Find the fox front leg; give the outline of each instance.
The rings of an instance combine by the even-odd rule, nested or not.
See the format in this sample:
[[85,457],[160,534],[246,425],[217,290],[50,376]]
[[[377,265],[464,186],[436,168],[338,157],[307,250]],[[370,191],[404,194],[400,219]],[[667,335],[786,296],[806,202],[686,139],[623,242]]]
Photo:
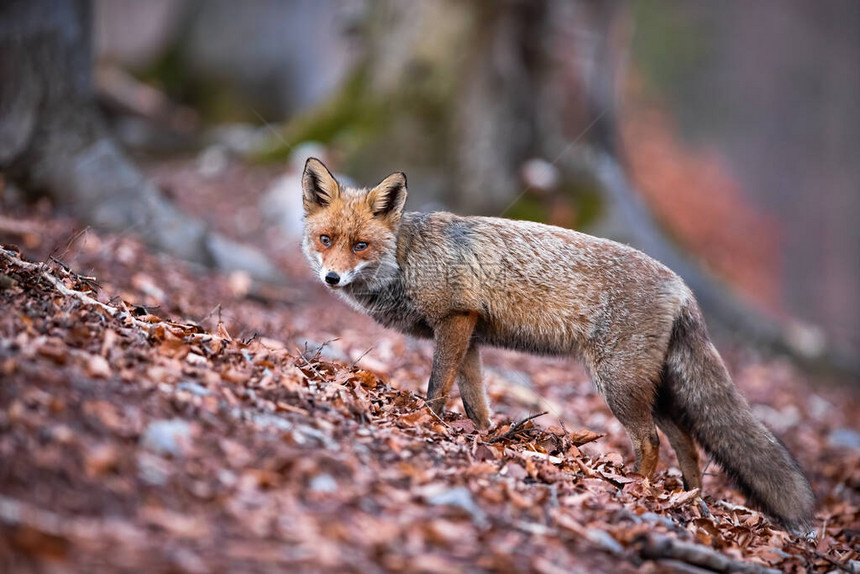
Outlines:
[[458,383],[465,412],[469,418],[475,424],[476,428],[484,430],[490,428],[489,409],[486,393],[481,374],[480,352],[477,344],[472,342],[462,362]]
[[441,415],[444,410],[444,406],[454,382],[459,375],[461,366],[468,349],[477,318],[475,313],[464,312],[450,315],[434,326],[435,349],[431,374],[428,387],[427,400],[428,405],[437,414]]

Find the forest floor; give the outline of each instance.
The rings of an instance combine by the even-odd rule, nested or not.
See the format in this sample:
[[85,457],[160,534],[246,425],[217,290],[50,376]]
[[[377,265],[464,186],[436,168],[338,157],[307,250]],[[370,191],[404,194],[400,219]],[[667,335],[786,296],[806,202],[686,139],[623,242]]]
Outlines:
[[[307,271],[297,242],[264,225],[256,203],[276,173],[231,162],[215,179],[202,176],[193,160],[150,165],[148,172],[185,208],[238,238],[262,246],[290,277],[288,287],[258,289],[242,275],[220,276],[150,252],[131,236],[82,231],[75,222],[55,215],[46,204],[25,206],[0,195],[0,510],[0,572],[279,572],[283,571],[554,572],[857,571],[860,567],[860,399],[854,387],[813,380],[786,363],[728,344],[720,344],[735,379],[760,417],[788,445],[808,474],[819,499],[814,536],[794,537],[748,507],[715,464],[707,466],[703,498],[684,490],[665,436],[657,475],[651,483],[633,474],[628,440],[577,362],[489,350],[483,357],[496,428],[478,434],[455,399],[443,419],[431,414],[422,401],[431,361],[432,345],[380,328],[330,295]],[[520,425],[514,423],[541,412],[548,413]]]

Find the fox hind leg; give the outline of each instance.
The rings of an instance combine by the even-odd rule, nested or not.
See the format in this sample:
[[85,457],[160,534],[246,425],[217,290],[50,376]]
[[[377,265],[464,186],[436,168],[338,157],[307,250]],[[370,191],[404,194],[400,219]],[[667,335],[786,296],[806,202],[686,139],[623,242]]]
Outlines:
[[702,478],[699,463],[699,457],[695,442],[689,433],[681,428],[667,415],[659,411],[655,415],[656,424],[666,436],[676,454],[682,475],[685,490],[701,489],[702,483]]
[[608,405],[613,414],[625,428],[631,441],[635,457],[634,471],[650,479],[653,475],[659,458],[659,441],[652,412],[654,402],[655,386],[648,377],[638,376],[622,370],[601,369],[593,374],[594,381],[605,398]]
[[635,458],[634,471],[650,479],[653,477],[659,457],[659,438],[656,432],[653,419],[649,417],[640,417],[620,419],[624,425],[630,438],[634,450]]
[[675,379],[668,369],[664,369],[662,374],[653,412],[657,425],[666,436],[675,452],[682,475],[685,490],[690,490],[702,487],[702,478],[697,447],[691,435],[680,422],[681,416],[673,395],[675,384]]

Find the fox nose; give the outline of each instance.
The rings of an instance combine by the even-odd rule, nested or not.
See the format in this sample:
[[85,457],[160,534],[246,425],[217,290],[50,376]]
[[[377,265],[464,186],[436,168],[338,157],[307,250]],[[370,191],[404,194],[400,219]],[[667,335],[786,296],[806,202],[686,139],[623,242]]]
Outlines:
[[340,280],[340,276],[336,273],[331,271],[326,274],[325,278],[325,282],[330,285],[337,285]]

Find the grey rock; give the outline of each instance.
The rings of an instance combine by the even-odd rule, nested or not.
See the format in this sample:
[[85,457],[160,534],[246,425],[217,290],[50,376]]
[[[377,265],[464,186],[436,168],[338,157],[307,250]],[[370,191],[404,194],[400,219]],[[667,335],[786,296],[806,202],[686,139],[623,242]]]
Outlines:
[[336,481],[330,474],[321,474],[316,476],[311,480],[309,485],[310,489],[316,492],[327,493],[334,493],[339,489]]
[[483,528],[488,525],[487,516],[474,500],[470,491],[465,487],[462,486],[440,491],[429,495],[426,499],[429,504],[436,505],[443,505],[455,507],[461,509],[471,516],[476,525]]
[[844,428],[833,429],[828,437],[828,442],[829,446],[839,448],[847,448],[860,451],[860,433],[852,429]]
[[197,383],[192,381],[184,381],[177,384],[177,389],[181,391],[186,391],[191,393],[197,396],[209,396],[213,393],[208,389]]
[[191,425],[186,421],[178,419],[158,420],[150,423],[141,437],[141,446],[155,453],[176,456],[183,455],[191,446]]

